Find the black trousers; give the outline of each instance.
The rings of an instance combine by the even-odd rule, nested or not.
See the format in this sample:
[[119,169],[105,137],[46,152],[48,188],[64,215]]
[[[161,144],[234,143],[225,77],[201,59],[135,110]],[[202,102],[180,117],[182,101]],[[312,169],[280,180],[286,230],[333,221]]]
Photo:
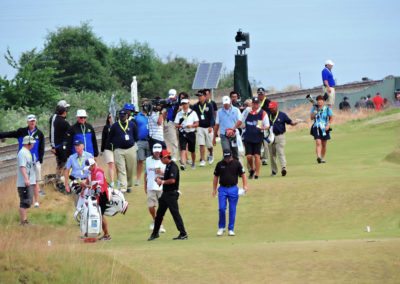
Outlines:
[[179,193],[176,191],[172,191],[170,192],[163,192],[161,196],[158,201],[159,201],[159,206],[156,213],[155,223],[154,227],[153,234],[154,235],[158,233],[164,216],[168,208],[169,209],[173,218],[177,228],[181,235],[186,235],[186,233],[181,215],[180,216],[178,203]]

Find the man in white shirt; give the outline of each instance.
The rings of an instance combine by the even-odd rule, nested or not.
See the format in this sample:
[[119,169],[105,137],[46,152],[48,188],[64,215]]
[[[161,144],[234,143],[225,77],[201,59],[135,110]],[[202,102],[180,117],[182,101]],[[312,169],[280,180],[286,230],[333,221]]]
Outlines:
[[191,153],[192,163],[192,169],[195,169],[195,165],[196,155],[195,151],[196,149],[196,129],[199,124],[199,119],[197,113],[189,108],[189,99],[182,99],[181,102],[182,110],[178,112],[174,121],[177,129],[179,130],[179,141],[181,153],[181,164],[180,169],[185,171],[186,159],[186,148]]
[[[162,150],[162,145],[158,143],[153,145],[152,151],[153,155],[146,158],[146,168],[144,176],[144,190],[147,195],[147,203],[149,212],[153,219],[153,224],[152,222],[150,226],[150,230],[154,230],[154,222],[156,215],[156,207],[158,207],[158,200],[162,194],[162,185],[158,185],[156,181],[156,177],[163,177],[166,165],[162,163],[160,158],[160,154]],[[161,224],[160,231],[162,233],[167,232]]]

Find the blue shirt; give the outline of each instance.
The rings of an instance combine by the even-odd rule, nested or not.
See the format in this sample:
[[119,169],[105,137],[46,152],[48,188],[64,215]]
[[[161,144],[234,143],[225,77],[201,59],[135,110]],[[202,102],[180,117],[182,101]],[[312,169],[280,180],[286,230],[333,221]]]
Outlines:
[[88,177],[89,173],[89,171],[84,169],[86,165],[85,166],[85,161],[90,158],[93,158],[93,155],[91,153],[83,151],[82,156],[78,158],[78,154],[76,153],[70,156],[67,161],[65,168],[69,170],[70,168],[71,170],[70,175],[76,178],[84,179]]
[[335,86],[335,82],[331,70],[328,69],[330,68],[325,67],[322,71],[322,80],[324,85],[324,81],[327,80],[330,87],[334,87]]
[[140,112],[135,116],[134,121],[135,119],[136,123],[138,130],[138,140],[147,140],[149,135],[148,119],[147,115],[146,115],[141,112]]
[[[323,110],[319,110],[315,118],[315,122],[313,126],[314,127],[318,127],[322,129],[324,129],[329,122],[329,117],[333,116],[333,113],[330,107],[325,106],[321,109]],[[313,105],[310,112],[311,114],[316,111],[316,107],[314,106]]]
[[270,114],[269,117],[270,121],[270,125],[273,126],[273,133],[276,135],[280,135],[285,133],[286,131],[286,124],[291,124],[292,122],[292,120],[288,117],[286,113],[279,111],[278,111],[277,115]]
[[219,124],[219,130],[221,135],[225,135],[226,129],[234,127],[237,121],[241,119],[241,114],[239,109],[233,106],[232,106],[227,110],[223,107],[221,108],[217,111],[216,124]]

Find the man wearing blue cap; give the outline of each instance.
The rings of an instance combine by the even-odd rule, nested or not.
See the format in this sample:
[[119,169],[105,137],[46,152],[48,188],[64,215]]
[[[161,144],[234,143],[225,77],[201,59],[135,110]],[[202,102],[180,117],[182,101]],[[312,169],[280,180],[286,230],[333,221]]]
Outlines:
[[123,110],[125,110],[127,114],[127,117],[128,121],[132,120],[134,118],[135,106],[133,104],[129,103],[125,103],[124,108],[123,106]]
[[66,192],[70,193],[69,178],[71,177],[76,180],[82,180],[82,181],[88,177],[89,173],[85,168],[85,161],[90,158],[93,158],[93,155],[91,153],[84,151],[84,142],[80,140],[76,140],[73,142],[75,153],[70,156],[67,161],[64,172],[64,183]]

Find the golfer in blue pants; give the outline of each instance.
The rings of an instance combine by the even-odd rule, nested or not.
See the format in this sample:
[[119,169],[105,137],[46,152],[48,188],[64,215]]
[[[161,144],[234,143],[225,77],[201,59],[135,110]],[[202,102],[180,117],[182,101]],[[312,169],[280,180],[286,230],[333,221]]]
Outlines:
[[234,228],[236,213],[236,208],[238,201],[238,178],[241,177],[243,182],[243,188],[247,193],[247,182],[245,172],[242,166],[238,160],[232,158],[232,152],[229,150],[224,150],[223,155],[224,159],[217,164],[214,172],[213,189],[212,195],[216,197],[218,181],[220,185],[218,189],[219,211],[219,219],[217,236],[221,236],[224,234],[226,225],[226,212],[227,202],[229,202],[229,213],[228,236],[235,236]]
[[229,219],[228,230],[230,231],[234,231],[234,227],[236,214],[236,208],[238,201],[239,196],[238,195],[238,187],[237,185],[229,187],[221,186],[218,189],[219,212],[219,228],[225,229],[226,225],[226,214],[227,200],[229,203]]

